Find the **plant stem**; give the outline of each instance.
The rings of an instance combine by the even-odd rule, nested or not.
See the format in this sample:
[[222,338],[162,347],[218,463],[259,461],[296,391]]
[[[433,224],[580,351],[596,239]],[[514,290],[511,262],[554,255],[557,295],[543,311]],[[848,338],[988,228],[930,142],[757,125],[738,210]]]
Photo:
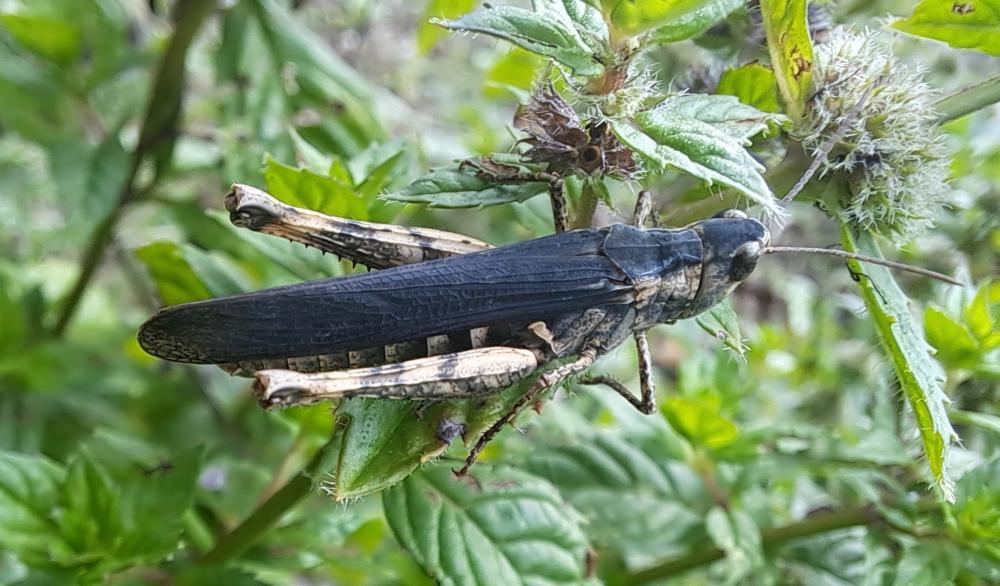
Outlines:
[[72,319],[113,237],[115,229],[126,207],[138,199],[151,185],[141,189],[137,184],[139,170],[145,160],[154,154],[162,155],[157,162],[157,169],[163,169],[169,161],[182,105],[186,55],[196,35],[215,7],[215,1],[189,0],[178,0],[173,11],[174,33],[160,62],[151,87],[138,141],[130,157],[129,169],[118,195],[116,206],[94,231],[81,263],[81,270],[65,299],[50,333],[57,337],[62,336]]
[[219,539],[214,548],[203,557],[199,563],[206,565],[223,563],[237,557],[249,548],[281,518],[292,507],[312,492],[314,484],[314,476],[319,472],[329,453],[339,445],[337,430],[333,437],[322,447],[318,450],[304,468],[259,506],[237,527]]
[[[766,529],[761,532],[762,544],[765,551],[771,550],[789,541],[856,526],[868,526],[884,523],[884,518],[873,505],[861,507],[854,507],[816,514],[787,525]],[[629,584],[640,584],[677,575],[688,570],[725,558],[725,552],[717,547],[712,546],[672,559],[633,574],[625,582]],[[917,501],[916,507],[917,513],[925,513],[940,507],[939,503],[932,499]]]
[[943,124],[961,117],[1000,101],[1000,76],[996,76],[978,84],[967,87],[937,101],[935,107],[938,113],[938,123]]

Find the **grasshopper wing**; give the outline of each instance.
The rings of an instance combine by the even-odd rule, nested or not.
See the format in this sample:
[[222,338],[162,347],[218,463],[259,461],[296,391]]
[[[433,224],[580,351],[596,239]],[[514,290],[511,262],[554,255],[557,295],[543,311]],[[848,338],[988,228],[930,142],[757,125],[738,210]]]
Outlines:
[[151,354],[173,361],[213,364],[276,357],[306,356],[373,347],[510,321],[546,319],[567,312],[609,304],[629,303],[635,298],[623,272],[600,251],[608,231],[595,229],[564,233],[491,250],[384,270],[286,286],[257,292],[175,306],[160,311],[144,324],[139,334],[140,345]]

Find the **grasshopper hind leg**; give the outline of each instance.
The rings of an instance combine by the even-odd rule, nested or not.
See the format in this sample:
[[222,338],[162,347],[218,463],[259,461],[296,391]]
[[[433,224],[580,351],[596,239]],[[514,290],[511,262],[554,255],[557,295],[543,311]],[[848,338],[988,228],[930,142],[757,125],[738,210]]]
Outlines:
[[489,249],[489,244],[463,235],[425,228],[409,228],[392,225],[352,220],[330,216],[315,211],[289,206],[260,189],[236,183],[224,201],[234,225],[311,246],[373,269],[382,269]]
[[318,373],[304,373],[281,369],[257,371],[253,390],[259,402],[266,408],[281,407],[313,403],[322,400],[345,398],[356,396],[407,399],[455,399],[475,397],[495,392],[513,384],[536,369],[539,362],[534,352],[525,349],[505,347],[486,347],[466,351],[405,361],[387,365]]

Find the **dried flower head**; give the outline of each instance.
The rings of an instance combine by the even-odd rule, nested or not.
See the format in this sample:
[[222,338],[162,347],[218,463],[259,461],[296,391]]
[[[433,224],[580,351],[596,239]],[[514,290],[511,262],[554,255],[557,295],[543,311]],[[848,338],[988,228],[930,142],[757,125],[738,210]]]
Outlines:
[[850,176],[851,197],[842,203],[839,212],[843,219],[860,227],[908,239],[931,226],[945,204],[948,190],[949,161],[933,108],[934,92],[924,81],[920,69],[899,62],[876,34],[868,31],[859,34],[842,28],[831,30],[829,42],[816,46],[814,72],[815,94],[808,104],[806,124],[808,135],[803,138],[804,148],[815,156],[831,136],[839,136],[839,142],[823,163],[821,174],[842,173]]
[[575,110],[555,91],[551,84],[546,84],[536,91],[529,103],[518,108],[514,120],[514,126],[530,136],[520,142],[530,145],[530,149],[524,154],[525,160],[538,163],[547,163],[549,171],[558,173],[580,169],[586,173],[601,172],[621,177],[629,177],[638,170],[630,150],[619,141],[604,121],[594,119],[583,125]]

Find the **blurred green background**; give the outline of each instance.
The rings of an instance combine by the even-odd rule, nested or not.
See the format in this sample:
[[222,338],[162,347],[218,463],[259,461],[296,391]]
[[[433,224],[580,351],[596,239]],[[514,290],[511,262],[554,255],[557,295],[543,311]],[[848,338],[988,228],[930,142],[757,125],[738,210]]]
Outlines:
[[[426,23],[430,16],[457,16],[472,8],[472,2],[269,0],[219,2],[111,0],[6,0],[0,3],[0,491],[0,584],[59,584],[106,580],[118,584],[424,584],[428,561],[408,554],[389,527],[400,493],[335,502],[318,489],[297,500],[309,480],[334,482],[328,461],[309,463],[334,429],[328,406],[264,413],[249,394],[247,382],[214,368],[166,364],[143,354],[134,340],[138,325],[161,305],[351,272],[351,266],[293,244],[231,227],[221,202],[231,182],[250,183],[334,215],[453,230],[500,245],[552,231],[547,198],[483,209],[440,210],[382,202],[376,195],[399,188],[435,165],[512,147],[512,113],[545,65],[541,58],[491,38],[449,34]],[[526,553],[484,528],[483,547],[500,549],[529,584],[579,582],[638,583],[637,572],[656,563],[669,583],[891,584],[1000,583],[1000,360],[986,340],[996,324],[1000,249],[1000,110],[995,105],[944,126],[954,160],[951,205],[934,230],[888,255],[961,276],[978,287],[954,288],[906,275],[899,276],[946,372],[952,419],[962,440],[951,456],[959,502],[944,508],[930,491],[919,442],[850,276],[837,262],[817,257],[770,257],[733,299],[747,353],[741,356],[691,322],[656,329],[652,337],[663,415],[641,416],[605,389],[577,387],[499,438],[482,466],[511,462],[550,498],[576,509],[562,542],[550,535],[555,522],[540,525],[536,539],[566,554],[587,550],[597,575],[569,578],[532,572]],[[724,68],[765,54],[760,31],[741,13],[697,39],[658,48],[648,56],[659,77],[677,90],[710,91]],[[901,36],[892,45],[903,59],[926,67],[929,83],[947,93],[1000,72],[998,59]],[[217,564],[202,556],[285,485],[290,501],[264,524],[273,528]],[[826,22],[878,27],[884,15],[911,13],[913,1],[847,1],[819,5]],[[782,242],[826,246],[839,241],[836,226],[809,205],[799,205]],[[655,197],[666,215],[685,198],[704,197],[692,181],[659,180]],[[626,347],[602,360],[599,367],[635,387],[634,351]],[[442,556],[474,561],[478,542],[460,531]],[[624,189],[613,210],[601,205],[597,219],[614,222],[632,203]],[[412,491],[447,480],[434,471],[407,481]]]

